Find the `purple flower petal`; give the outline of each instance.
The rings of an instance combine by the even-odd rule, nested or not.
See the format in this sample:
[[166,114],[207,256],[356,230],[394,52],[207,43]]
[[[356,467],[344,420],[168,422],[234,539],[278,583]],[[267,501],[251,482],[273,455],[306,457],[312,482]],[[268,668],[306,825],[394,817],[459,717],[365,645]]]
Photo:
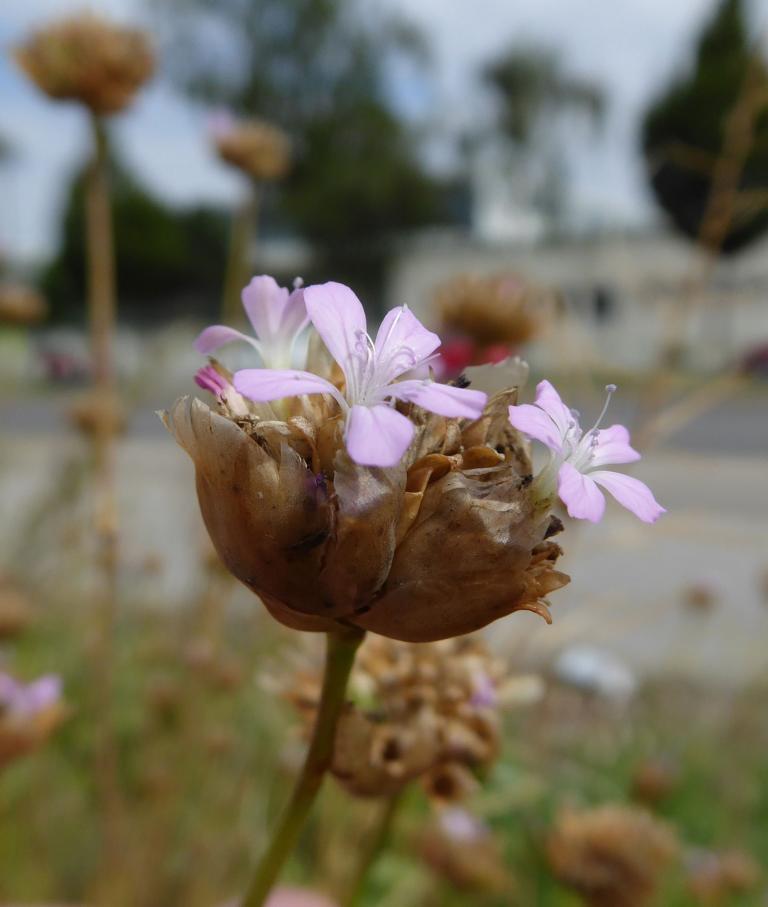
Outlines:
[[412,402],[431,412],[447,417],[476,419],[481,415],[487,401],[487,395],[481,391],[466,389],[438,383],[430,380],[413,379],[404,381],[391,385],[385,389],[390,396]]
[[194,347],[199,353],[208,354],[226,344],[237,341],[244,341],[259,350],[259,344],[255,339],[235,329],[222,325],[214,325],[204,329],[194,342]]
[[509,417],[511,425],[527,436],[541,442],[554,451],[560,453],[562,449],[562,436],[557,426],[549,415],[537,406],[528,404],[509,406]]
[[256,402],[268,402],[287,397],[319,393],[333,395],[345,409],[346,404],[335,386],[325,379],[308,372],[297,370],[245,369],[235,373],[233,380],[234,387],[242,395]]
[[552,384],[546,380],[542,380],[537,386],[535,405],[541,408],[555,423],[561,436],[564,436],[569,429],[575,422],[574,417],[570,410],[563,402]]
[[566,506],[570,516],[577,519],[585,519],[594,523],[599,522],[605,511],[605,499],[591,476],[584,475],[568,462],[564,462],[560,467],[558,474],[558,494]]
[[346,432],[347,449],[352,460],[361,465],[369,466],[390,467],[399,463],[410,444],[415,429],[410,420],[389,406],[382,404],[371,407],[357,405],[352,407],[349,413]]
[[426,328],[405,305],[389,311],[381,322],[375,341],[377,369],[383,383],[387,383],[407,371],[415,367],[437,349],[441,343],[439,336]]
[[620,464],[634,462],[642,458],[640,453],[630,446],[630,433],[622,424],[616,424],[597,432],[597,441],[590,464],[592,466],[600,466],[612,464]]
[[654,523],[666,510],[655,499],[650,489],[642,482],[636,478],[612,471],[601,470],[590,473],[592,479],[607,490],[618,502],[641,520],[648,523]]
[[280,331],[285,336],[296,337],[309,323],[309,316],[306,307],[304,296],[304,288],[300,287],[292,291],[283,310]]
[[304,291],[304,299],[310,319],[332,356],[346,373],[349,368],[364,347],[367,324],[364,309],[358,297],[345,285],[333,282],[307,287]]
[[272,338],[278,333],[289,298],[288,290],[279,286],[272,276],[263,275],[254,277],[242,291],[241,296],[243,307],[257,337],[266,342]]

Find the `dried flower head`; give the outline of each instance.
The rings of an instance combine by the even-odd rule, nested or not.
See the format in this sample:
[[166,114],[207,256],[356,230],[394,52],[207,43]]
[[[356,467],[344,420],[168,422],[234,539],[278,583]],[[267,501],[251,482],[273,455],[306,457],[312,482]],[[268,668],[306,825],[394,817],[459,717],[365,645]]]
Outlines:
[[15,637],[25,630],[31,619],[31,607],[28,598],[15,582],[9,577],[0,574],[0,641],[7,640]]
[[48,312],[48,308],[45,298],[34,288],[20,284],[10,283],[0,283],[0,323],[22,325],[36,324],[45,319]]
[[[368,638],[360,648],[348,689],[352,700],[339,722],[332,771],[343,786],[357,796],[379,796],[393,794],[411,780],[420,779],[431,799],[447,802],[459,801],[476,789],[478,776],[487,773],[499,754],[499,709],[503,705],[529,698],[516,677],[510,676],[505,662],[493,656],[479,638],[463,637],[430,644],[409,644],[375,636]],[[305,716],[309,727],[319,701],[320,679],[318,667],[302,665],[280,691]]]
[[102,389],[94,389],[81,394],[72,404],[69,410],[70,422],[83,434],[87,436],[116,436],[124,433],[127,423],[127,419],[124,407],[119,396],[112,391],[106,391]]
[[439,811],[436,818],[423,833],[420,840],[420,850],[422,857],[434,872],[462,891],[478,891],[494,893],[509,893],[513,887],[513,881],[505,865],[501,849],[486,825],[464,809],[452,807]]
[[286,134],[275,126],[263,121],[253,119],[239,122],[229,120],[217,124],[212,136],[218,153],[223,161],[237,168],[250,177],[259,181],[269,181],[281,179],[287,173],[290,163],[290,143]]
[[739,850],[730,850],[719,852],[700,850],[692,850],[686,857],[686,866],[687,888],[697,904],[716,905],[732,903],[732,899],[748,893],[756,888],[763,875],[761,867],[749,853]]
[[534,285],[515,274],[500,274],[491,276],[476,276],[462,275],[451,279],[438,287],[434,297],[434,304],[439,321],[444,331],[449,337],[462,338],[470,343],[473,351],[471,364],[478,361],[488,361],[482,354],[501,344],[508,353],[510,348],[517,348],[540,334],[554,314],[554,297],[552,293]]
[[16,49],[15,56],[20,67],[39,88],[53,99],[79,101],[96,114],[105,115],[120,112],[130,104],[139,88],[153,75],[156,61],[147,36],[142,30],[117,25],[95,14],[85,12],[50,24],[32,35],[27,42]]
[[632,795],[634,799],[649,806],[654,806],[662,802],[678,787],[680,780],[680,766],[675,759],[667,755],[662,755],[652,758],[646,759],[637,766],[633,774],[631,784]]
[[45,742],[66,715],[61,699],[61,683],[58,677],[51,675],[44,676],[26,685],[7,674],[0,672],[0,767],[37,748]]
[[368,334],[362,306],[349,288],[333,284],[303,290],[309,318],[328,350],[310,341],[309,370],[247,369],[232,376],[216,362],[198,380],[214,393],[216,412],[198,400],[183,398],[164,417],[164,422],[195,463],[198,500],[213,544],[231,573],[256,593],[275,617],[295,629],[323,631],[349,625],[408,641],[432,641],[470,632],[516,610],[532,610],[549,619],[544,598],[569,580],[554,568],[561,549],[549,539],[560,525],[530,494],[530,460],[525,443],[508,422],[507,409],[517,390],[511,388],[488,401],[482,392],[436,383],[422,369],[439,342],[404,306],[386,315],[374,342]]
[[671,828],[644,811],[619,805],[608,805],[583,811],[564,810],[558,817],[547,841],[547,852],[552,872],[561,882],[577,891],[591,907],[643,907],[653,898],[662,875],[678,855],[678,842]]

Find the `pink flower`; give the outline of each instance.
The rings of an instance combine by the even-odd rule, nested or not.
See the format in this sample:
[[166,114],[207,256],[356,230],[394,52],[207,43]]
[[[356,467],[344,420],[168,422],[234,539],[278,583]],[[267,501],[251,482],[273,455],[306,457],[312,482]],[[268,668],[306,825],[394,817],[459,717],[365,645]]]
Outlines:
[[345,439],[350,457],[360,465],[388,467],[398,463],[409,446],[415,430],[412,422],[393,407],[392,400],[410,401],[430,411],[448,417],[475,419],[481,414],[487,398],[483,392],[439,384],[428,378],[412,378],[396,382],[405,373],[424,368],[440,344],[440,337],[425,328],[406,306],[395,308],[385,316],[374,341],[368,333],[365,312],[357,296],[347,286],[332,282],[309,287],[303,292],[309,319],[345,375],[345,394],[326,379],[305,371],[291,370],[247,369],[235,373],[234,386],[244,396],[258,402],[267,402],[286,397],[319,393],[332,395],[346,416]]
[[55,675],[45,675],[27,684],[20,682],[8,674],[0,672],[0,714],[5,713],[21,718],[31,718],[57,704],[61,697],[61,679]]
[[199,369],[194,376],[195,383],[201,388],[211,393],[226,409],[234,418],[245,417],[250,413],[248,405],[242,396],[237,392],[232,384],[213,365],[209,364]]
[[204,329],[195,341],[195,347],[199,353],[208,354],[226,344],[236,341],[245,341],[258,351],[265,366],[269,368],[282,368],[290,366],[294,344],[298,336],[309,322],[303,296],[305,291],[299,285],[291,292],[278,286],[273,277],[263,275],[254,277],[242,293],[243,307],[254,331],[255,337],[249,336],[233,328],[223,325],[214,325]]
[[589,432],[583,432],[578,421],[578,414],[564,404],[554,387],[546,380],[538,383],[535,403],[509,407],[510,421],[515,428],[546,445],[552,453],[550,462],[536,480],[544,492],[554,491],[555,477],[558,492],[571,517],[598,522],[604,514],[605,498],[599,487],[604,488],[623,506],[645,522],[654,523],[664,511],[646,485],[633,477],[600,468],[607,465],[630,463],[640,459],[640,454],[631,447],[629,433],[624,426],[617,424],[601,430],[599,426],[616,385],[607,385],[608,397],[598,420]]

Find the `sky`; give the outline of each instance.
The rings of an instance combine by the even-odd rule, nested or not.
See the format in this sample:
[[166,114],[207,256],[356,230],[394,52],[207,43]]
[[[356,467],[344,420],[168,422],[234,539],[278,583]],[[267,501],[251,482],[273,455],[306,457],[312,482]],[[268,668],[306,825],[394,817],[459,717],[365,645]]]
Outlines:
[[[437,166],[447,163],[447,147],[442,137],[456,128],[485,122],[490,113],[476,73],[482,64],[512,42],[544,44],[560,52],[566,70],[602,84],[610,102],[606,122],[598,133],[576,128],[566,136],[574,206],[586,222],[635,226],[650,223],[654,215],[636,148],[638,119],[646,104],[689,58],[692,39],[714,7],[712,0],[362,0],[401,12],[423,28],[432,46],[432,75],[428,81],[416,80],[407,72],[393,74],[392,95],[410,118],[425,120],[434,139],[428,144],[429,158]],[[82,160],[88,146],[83,113],[73,105],[51,103],[22,77],[6,52],[35,26],[57,15],[89,7],[127,22],[151,23],[142,0],[3,0],[0,5],[0,134],[14,145],[14,160],[0,169],[0,254],[27,260],[45,258],[55,247],[61,203],[68,177]],[[115,127],[127,161],[151,189],[172,203],[227,202],[237,197],[237,178],[213,157],[207,138],[208,111],[180,97],[162,77],[143,92],[130,112],[115,119]],[[755,15],[768,14],[768,0],[755,0]]]

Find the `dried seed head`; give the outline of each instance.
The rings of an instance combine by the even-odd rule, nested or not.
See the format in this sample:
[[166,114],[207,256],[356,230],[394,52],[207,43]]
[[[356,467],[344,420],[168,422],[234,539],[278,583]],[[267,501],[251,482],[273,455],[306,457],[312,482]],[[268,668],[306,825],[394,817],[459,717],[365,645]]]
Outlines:
[[656,891],[661,876],[678,854],[677,838],[669,826],[644,811],[619,805],[607,805],[595,809],[580,811],[564,810],[557,818],[547,842],[547,851],[552,872],[562,882],[580,893],[590,907],[642,907],[650,902]]
[[257,120],[249,120],[229,125],[231,126],[215,131],[214,140],[218,154],[223,161],[239,169],[245,174],[258,181],[269,181],[281,179],[287,173],[290,163],[290,144],[287,135],[280,129],[268,123]]
[[114,437],[124,433],[127,423],[126,413],[120,397],[112,391],[99,389],[95,389],[85,392],[74,401],[69,410],[69,418],[73,425],[83,434],[90,437]]
[[48,306],[44,297],[34,288],[20,284],[0,283],[0,323],[20,325],[32,325],[44,320],[48,312]]
[[140,30],[117,25],[93,13],[82,13],[50,24],[34,34],[15,51],[16,61],[29,78],[45,93],[55,100],[76,100],[98,115],[114,114],[129,106],[138,90],[154,74],[155,58],[146,33]]
[[729,850],[721,852],[693,850],[686,857],[686,868],[687,888],[697,904],[706,905],[718,905],[730,903],[732,899],[748,893],[757,887],[763,874],[760,866],[750,854],[739,850]]
[[439,812],[435,821],[431,823],[421,836],[420,849],[422,857],[432,870],[462,891],[478,891],[494,893],[510,893],[513,889],[513,881],[504,863],[501,850],[487,826],[463,809],[453,807]]
[[14,638],[23,632],[30,623],[32,610],[30,602],[24,593],[10,577],[0,575],[0,642]]
[[[350,682],[351,702],[339,723],[332,770],[342,785],[357,796],[391,795],[410,781],[420,778],[429,796],[437,801],[451,802],[463,799],[477,788],[477,776],[487,773],[499,755],[498,713],[504,689],[510,680],[505,662],[493,657],[481,640],[466,637],[429,644],[408,644],[374,636],[362,643]],[[311,726],[320,695],[320,671],[303,663],[286,682],[275,684],[273,671],[265,680],[293,704]]]
[[524,280],[516,274],[503,274],[487,277],[460,275],[439,286],[435,293],[434,302],[438,317],[446,332],[467,338],[479,347],[486,348],[494,344],[517,347],[538,335],[554,316],[555,298],[553,294]]

